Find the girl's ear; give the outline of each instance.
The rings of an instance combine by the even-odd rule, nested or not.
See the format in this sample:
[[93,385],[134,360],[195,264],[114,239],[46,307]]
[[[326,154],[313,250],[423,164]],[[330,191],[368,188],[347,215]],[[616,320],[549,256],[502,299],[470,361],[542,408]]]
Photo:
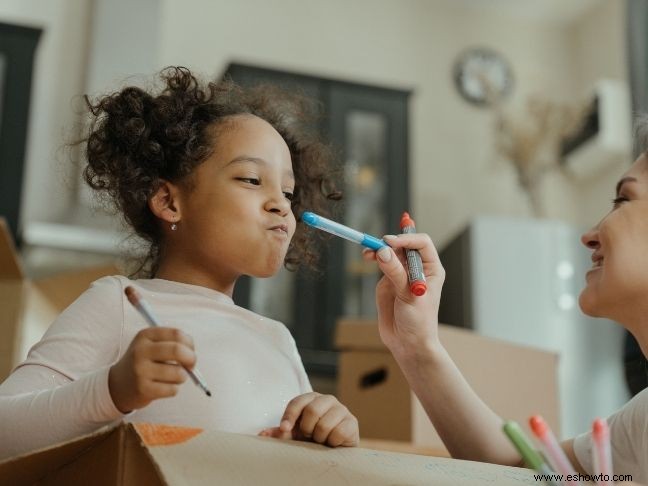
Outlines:
[[148,199],[148,205],[153,214],[164,222],[172,224],[179,222],[182,216],[181,211],[180,194],[180,190],[178,186],[165,180],[162,180],[160,186],[152,196]]

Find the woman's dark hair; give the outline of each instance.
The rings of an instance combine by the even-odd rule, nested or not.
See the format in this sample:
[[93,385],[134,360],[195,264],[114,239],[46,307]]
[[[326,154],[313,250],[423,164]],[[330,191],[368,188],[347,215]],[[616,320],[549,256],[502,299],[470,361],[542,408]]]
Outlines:
[[644,113],[636,116],[634,122],[634,148],[633,146],[634,157],[636,158],[643,153],[648,153],[648,114]]
[[[317,106],[312,100],[270,85],[242,88],[230,80],[202,84],[186,67],[167,67],[158,74],[165,85],[157,95],[136,87],[128,87],[92,102],[86,95],[86,101],[92,118],[85,144],[87,163],[83,177],[92,188],[108,196],[110,201],[136,233],[149,244],[148,254],[139,269],[153,276],[158,266],[163,237],[159,221],[149,209],[147,201],[159,187],[161,180],[191,185],[191,175],[194,169],[211,155],[218,143],[218,126],[234,115],[247,114],[258,116],[272,125],[282,136],[290,150],[296,182],[292,208],[297,220],[304,209],[328,215],[330,202],[341,198],[335,188],[332,149],[320,140],[312,126],[317,114]],[[317,235],[313,230],[304,231],[305,225],[299,222],[284,263],[287,268],[294,269],[299,263],[313,266],[317,259],[316,248],[311,240]]]

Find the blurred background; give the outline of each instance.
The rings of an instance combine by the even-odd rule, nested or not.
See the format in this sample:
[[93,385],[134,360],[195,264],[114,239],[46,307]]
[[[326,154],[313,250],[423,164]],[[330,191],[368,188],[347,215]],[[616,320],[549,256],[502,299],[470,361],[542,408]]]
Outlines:
[[[110,93],[128,84],[152,85],[154,73],[169,65],[185,65],[204,78],[218,79],[226,75],[243,84],[272,82],[303,91],[319,100],[325,114],[318,129],[333,142],[342,160],[345,201],[338,219],[355,228],[376,235],[397,232],[401,212],[409,210],[421,231],[431,234],[449,274],[440,313],[442,322],[496,338],[557,353],[562,432],[568,436],[588,428],[593,415],[608,415],[646,384],[645,364],[632,340],[614,323],[584,318],[576,306],[590,254],[579,242],[580,234],[609,211],[616,181],[633,160],[632,120],[635,113],[647,110],[648,2],[637,0],[362,0],[345,1],[249,0],[3,0],[0,4],[0,213],[7,218],[27,276],[33,280],[105,264],[118,264],[139,250],[119,221],[94,200],[81,181],[78,149],[64,145],[80,136],[84,121],[82,95]],[[338,357],[334,340],[335,324],[342,317],[375,318],[374,289],[378,274],[362,262],[359,247],[333,240],[323,247],[323,275],[283,272],[271,279],[239,282],[235,302],[286,323],[295,337],[316,390],[334,391]]]

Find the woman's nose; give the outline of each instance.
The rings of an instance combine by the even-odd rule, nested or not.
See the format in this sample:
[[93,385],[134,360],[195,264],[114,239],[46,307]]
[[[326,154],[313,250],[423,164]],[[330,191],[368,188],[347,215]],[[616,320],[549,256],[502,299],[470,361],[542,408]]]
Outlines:
[[581,242],[587,247],[591,249],[597,249],[600,245],[598,231],[598,225],[589,230],[581,236]]

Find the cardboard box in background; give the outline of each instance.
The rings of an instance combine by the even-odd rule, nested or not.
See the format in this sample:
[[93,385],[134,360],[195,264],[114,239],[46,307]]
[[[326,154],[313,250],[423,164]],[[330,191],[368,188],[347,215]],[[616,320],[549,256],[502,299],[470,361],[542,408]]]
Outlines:
[[462,486],[490,484],[509,486],[534,483],[532,470],[444,458],[437,458],[357,448],[332,448],[305,442],[289,441],[216,431],[151,424],[122,424],[116,427],[102,429],[93,434],[0,463],[0,484],[79,485],[107,486],[128,485],[255,485],[282,486],[323,485],[435,485]]
[[[359,419],[361,438],[397,440],[445,451],[443,444],[395,361],[380,339],[377,320],[342,319],[338,322],[335,340],[337,348],[341,350],[338,371],[338,398]],[[558,358],[556,354],[480,336],[464,329],[443,325],[439,325],[439,334],[441,342],[477,394],[501,417],[517,421],[525,428],[531,415],[541,414],[556,434],[560,436],[557,384],[557,368]]]
[[63,273],[34,281],[29,280],[25,274],[5,220],[0,217],[0,310],[0,383],[6,378],[15,365],[24,359],[30,347],[38,341],[59,313],[75,300],[93,281],[103,276],[118,274],[118,268],[113,265],[94,267],[72,272]]

